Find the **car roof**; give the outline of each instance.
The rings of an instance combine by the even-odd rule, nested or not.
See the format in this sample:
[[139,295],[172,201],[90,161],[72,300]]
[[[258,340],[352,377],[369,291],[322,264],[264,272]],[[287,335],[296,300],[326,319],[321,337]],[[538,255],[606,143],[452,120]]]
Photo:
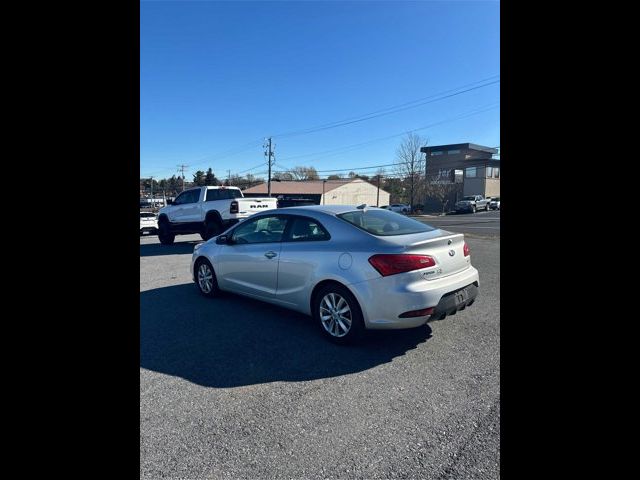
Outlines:
[[[352,211],[357,210],[357,206],[353,205],[314,205],[310,206],[306,206],[290,207],[277,209],[278,213],[282,212],[284,213],[288,212],[301,214],[306,212],[311,213],[320,212],[332,215],[336,215]],[[367,208],[379,208],[371,206]]]

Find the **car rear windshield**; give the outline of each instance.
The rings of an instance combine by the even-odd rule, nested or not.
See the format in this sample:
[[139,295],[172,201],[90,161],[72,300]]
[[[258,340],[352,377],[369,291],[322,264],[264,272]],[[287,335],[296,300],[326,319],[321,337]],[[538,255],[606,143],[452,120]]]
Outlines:
[[494,201],[500,201],[500,197],[495,197],[491,200]]
[[462,198],[464,199],[462,200],[468,201],[470,200],[471,201],[475,200],[475,197],[473,196],[467,196]]
[[338,217],[376,236],[382,236],[401,235],[427,232],[435,230],[435,228],[410,218],[388,210],[377,209],[365,210],[367,211],[358,210],[336,215]]
[[153,213],[145,212],[141,212],[140,214],[140,218],[151,218],[155,217],[155,214]]

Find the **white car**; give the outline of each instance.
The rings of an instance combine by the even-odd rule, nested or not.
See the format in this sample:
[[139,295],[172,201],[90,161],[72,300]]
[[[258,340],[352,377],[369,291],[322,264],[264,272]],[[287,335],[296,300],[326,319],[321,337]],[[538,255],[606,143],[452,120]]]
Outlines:
[[495,210],[500,210],[500,197],[493,197],[490,202],[489,207],[490,209]]
[[140,211],[140,237],[146,233],[151,234],[157,234],[158,230],[158,226],[157,215],[151,212],[146,212]]
[[472,305],[478,293],[479,281],[478,271],[471,265],[470,251],[463,234],[449,232],[384,209],[338,205],[282,208],[256,214],[216,237],[195,246],[190,267],[192,278],[200,292],[207,297],[217,297],[220,291],[228,291],[288,308],[312,316],[325,336],[336,343],[348,343],[357,338],[364,329],[398,329],[420,327],[430,320],[444,318]]
[[411,209],[410,205],[402,204],[393,204],[388,207],[388,210],[398,213],[402,213],[405,214],[409,213]]

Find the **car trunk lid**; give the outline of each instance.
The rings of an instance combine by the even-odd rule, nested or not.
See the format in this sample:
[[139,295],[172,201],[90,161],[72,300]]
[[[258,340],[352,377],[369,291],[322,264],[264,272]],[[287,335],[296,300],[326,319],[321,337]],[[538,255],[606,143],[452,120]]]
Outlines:
[[429,255],[435,259],[436,265],[425,270],[422,277],[428,280],[433,280],[455,274],[467,269],[470,265],[470,257],[464,255],[464,234],[454,233],[438,229],[430,232],[386,237],[385,241],[402,248],[403,252],[409,254]]

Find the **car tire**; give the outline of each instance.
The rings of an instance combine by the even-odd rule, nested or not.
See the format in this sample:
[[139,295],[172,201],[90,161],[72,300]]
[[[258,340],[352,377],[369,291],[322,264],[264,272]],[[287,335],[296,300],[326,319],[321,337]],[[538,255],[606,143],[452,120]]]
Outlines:
[[474,204],[471,208],[471,213],[475,214],[476,212],[476,207]]
[[203,232],[200,234],[203,240],[207,241],[220,233],[222,229],[220,223],[215,220],[208,220],[205,224]]
[[321,288],[315,295],[312,307],[313,317],[325,337],[329,340],[339,345],[351,344],[360,339],[365,329],[362,312],[357,300],[347,288],[337,283],[332,283]]
[[210,298],[215,298],[219,296],[221,291],[219,289],[215,272],[210,262],[205,258],[201,257],[194,265],[194,281],[199,292],[204,296]]
[[162,222],[159,226],[158,236],[159,240],[162,245],[172,245],[175,240],[175,234],[171,233],[170,227],[167,222]]

